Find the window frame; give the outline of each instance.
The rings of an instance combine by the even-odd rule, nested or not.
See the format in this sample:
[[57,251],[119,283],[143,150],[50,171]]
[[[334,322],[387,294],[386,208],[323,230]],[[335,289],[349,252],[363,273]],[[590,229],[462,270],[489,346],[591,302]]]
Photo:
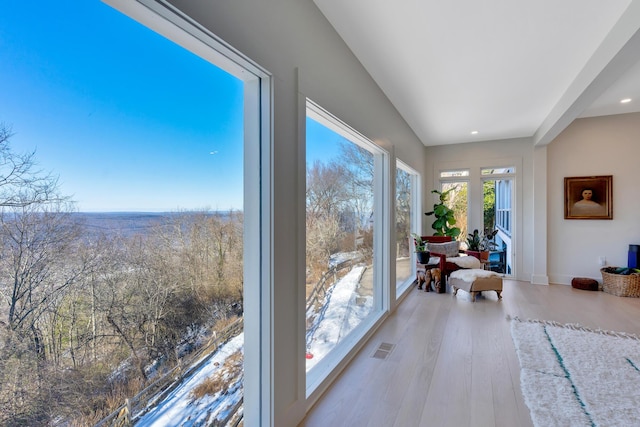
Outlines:
[[[510,209],[504,209],[500,207],[504,205],[505,200],[496,192],[496,226],[502,230],[507,236],[512,237],[513,229],[515,222],[513,217],[514,215],[514,210],[515,190],[517,170],[516,166],[502,166],[498,167],[483,167],[480,171],[482,182],[489,181],[501,181],[508,182],[508,193]],[[507,229],[498,224],[498,211],[505,212],[507,213],[509,225]],[[489,172],[496,169],[507,170],[506,172]]]
[[[321,124],[353,143],[371,152],[374,156],[374,174],[373,185],[374,201],[373,205],[374,215],[374,252],[373,256],[374,270],[373,282],[374,286],[374,304],[372,312],[357,326],[313,368],[306,372],[305,379],[306,397],[308,401],[315,401],[324,390],[335,378],[338,372],[358,350],[360,346],[372,332],[390,308],[390,276],[389,272],[390,254],[390,219],[389,215],[390,197],[390,153],[384,149],[309,98],[304,98],[305,104],[305,118],[308,117]],[[306,136],[304,140],[306,153]]]
[[[272,252],[273,158],[273,79],[271,74],[237,51],[205,28],[166,4],[151,0],[102,0],[107,4],[159,34],[243,81],[244,85],[244,254],[244,385],[243,415],[245,425],[271,425],[273,417],[273,398],[272,394],[273,360],[272,284],[273,258]],[[255,243],[259,235],[259,244]]]
[[[397,181],[397,170],[401,170],[410,176],[411,193],[410,198],[410,232],[413,233],[421,234],[421,216],[418,215],[421,197],[421,189],[420,185],[421,179],[420,174],[400,159],[396,158],[396,176],[394,177]],[[416,254],[410,249],[410,259],[411,271],[409,277],[403,283],[398,283],[396,278],[391,278],[395,280],[396,293],[396,301],[401,298],[404,293],[410,286],[414,282],[416,274]],[[394,227],[397,222],[396,213],[396,209],[394,209]],[[397,194],[394,203],[394,207],[397,199]]]
[[466,210],[465,227],[461,227],[461,224],[456,224],[457,227],[461,228],[461,233],[457,239],[462,242],[466,242],[466,235],[469,231],[470,215],[471,202],[470,191],[472,179],[471,168],[464,167],[460,168],[455,168],[441,169],[438,174],[438,191],[445,191],[444,186],[447,184],[461,183],[466,184],[467,193],[466,204]]
[[[508,182],[508,192],[500,195],[496,187],[496,227],[500,231],[500,235],[507,237],[509,241],[505,257],[507,258],[505,269],[510,267],[510,273],[507,269],[504,277],[515,277],[517,266],[514,254],[514,247],[518,244],[517,240],[516,227],[517,227],[516,196],[517,176],[520,169],[517,165],[510,165],[512,166],[486,167],[480,167],[480,175],[481,183],[488,181],[494,181],[497,187],[499,181]],[[499,223],[499,213],[506,213],[508,224],[507,229]],[[510,209],[505,209],[501,208],[505,200],[502,196],[508,193]],[[496,169],[501,170],[507,170],[504,172],[489,172]]]

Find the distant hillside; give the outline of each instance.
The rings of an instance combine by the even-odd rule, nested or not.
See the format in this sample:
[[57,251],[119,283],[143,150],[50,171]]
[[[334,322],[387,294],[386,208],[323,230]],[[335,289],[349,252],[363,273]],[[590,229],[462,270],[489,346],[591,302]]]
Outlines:
[[[110,234],[114,232],[119,232],[125,236],[132,236],[138,234],[146,234],[150,228],[168,224],[178,216],[188,217],[190,215],[202,215],[203,212],[196,211],[192,212],[79,212],[71,214],[87,228],[87,233],[101,233]],[[218,215],[228,219],[230,211],[217,211],[215,212],[208,212],[207,215]]]
[[119,231],[128,236],[138,234],[145,234],[149,228],[158,225],[166,224],[175,214],[170,213],[138,212],[112,212],[86,213],[81,212],[73,214],[75,218],[86,227],[89,233],[92,231],[101,232],[108,234],[115,231]]

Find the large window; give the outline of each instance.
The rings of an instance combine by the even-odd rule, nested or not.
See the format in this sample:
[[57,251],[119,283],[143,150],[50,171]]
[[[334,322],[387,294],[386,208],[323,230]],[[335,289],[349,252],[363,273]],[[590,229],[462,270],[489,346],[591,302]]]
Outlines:
[[384,226],[382,222],[384,191],[382,178],[386,161],[384,153],[366,138],[309,100],[307,104],[306,141],[307,184],[306,189],[306,366],[311,387],[327,373],[327,369],[316,370],[318,366],[330,367],[336,364],[353,337],[363,330],[374,314],[381,311],[384,264],[382,259]]
[[418,230],[417,205],[417,201],[419,200],[418,187],[419,178],[417,173],[401,161],[396,161],[396,192],[395,215],[395,248],[396,270],[396,287],[398,291],[409,285],[412,281],[415,275],[415,268],[413,244],[411,237],[412,230]]
[[464,242],[468,233],[468,199],[469,177],[469,170],[462,170],[444,171],[440,173],[440,183],[442,192],[450,191],[446,206],[454,210],[456,222],[455,226],[461,229],[461,231],[458,239]]
[[[0,310],[0,425],[93,425],[104,417],[126,413],[146,425],[239,421],[244,414],[244,425],[258,425],[268,407],[260,402],[263,366],[269,366],[268,354],[260,347],[265,305],[269,290],[262,280],[266,272],[263,231],[270,219],[268,205],[269,172],[268,119],[268,76],[208,34],[151,1],[144,7],[139,2],[112,0],[146,28],[101,2],[57,2],[34,10],[17,1],[0,18],[6,67],[0,67],[0,110],[2,154],[0,201],[0,299],[11,306]],[[17,171],[29,179],[3,180]],[[6,169],[7,159],[26,168]]]

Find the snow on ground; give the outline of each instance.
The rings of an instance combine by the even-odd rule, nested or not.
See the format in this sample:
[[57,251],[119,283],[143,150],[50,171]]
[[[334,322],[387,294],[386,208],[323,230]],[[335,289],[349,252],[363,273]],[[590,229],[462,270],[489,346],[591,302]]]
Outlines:
[[327,295],[327,300],[314,325],[315,330],[307,343],[307,353],[313,355],[312,359],[307,359],[306,370],[310,369],[329,352],[354,328],[371,312],[373,305],[373,297],[365,297],[364,304],[358,305],[356,301],[356,290],[365,267],[359,266],[354,268],[334,285],[331,291]]
[[213,396],[206,396],[194,402],[190,394],[192,390],[219,369],[223,367],[225,359],[243,346],[244,335],[242,332],[220,348],[211,358],[174,390],[163,401],[159,403],[135,423],[135,427],[164,427],[168,426],[177,427],[191,427],[206,425],[207,418],[211,422],[217,415],[222,414],[236,403],[242,396],[241,383],[231,390],[226,390],[225,394],[218,393]]
[[[223,418],[225,413],[237,403],[242,396],[241,382],[237,383],[231,390],[211,396],[207,396],[194,401],[190,395],[192,390],[224,365],[225,359],[243,346],[244,335],[242,333],[220,348],[214,356],[171,392],[169,396],[155,406],[135,423],[135,427],[195,427],[205,425],[216,417]],[[356,301],[356,290],[366,267],[358,266],[333,285],[327,295],[325,303],[314,324],[315,329],[309,338],[308,352],[314,355],[313,359],[307,359],[306,370],[310,369],[330,351],[371,312],[373,305],[373,298],[369,296],[362,301]]]
[[329,267],[336,267],[345,262],[362,258],[362,254],[356,251],[350,252],[340,252],[330,255],[329,262]]

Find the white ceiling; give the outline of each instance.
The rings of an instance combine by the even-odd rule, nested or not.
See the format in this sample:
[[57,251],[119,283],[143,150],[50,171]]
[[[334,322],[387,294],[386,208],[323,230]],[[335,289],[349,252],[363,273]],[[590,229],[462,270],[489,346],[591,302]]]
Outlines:
[[[426,146],[489,140],[528,137],[536,144],[547,144],[575,118],[640,111],[640,0],[318,0],[313,0]],[[620,104],[622,98],[633,98],[629,104]]]

